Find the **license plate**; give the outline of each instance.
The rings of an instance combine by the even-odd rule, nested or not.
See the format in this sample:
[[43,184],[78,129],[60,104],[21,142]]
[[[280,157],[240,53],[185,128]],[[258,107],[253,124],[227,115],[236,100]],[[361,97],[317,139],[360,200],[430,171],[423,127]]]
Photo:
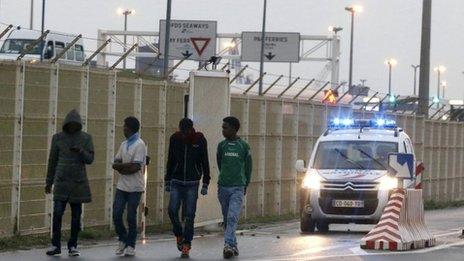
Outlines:
[[364,206],[364,201],[360,200],[334,200],[332,201],[332,205],[333,207],[348,208],[363,208]]

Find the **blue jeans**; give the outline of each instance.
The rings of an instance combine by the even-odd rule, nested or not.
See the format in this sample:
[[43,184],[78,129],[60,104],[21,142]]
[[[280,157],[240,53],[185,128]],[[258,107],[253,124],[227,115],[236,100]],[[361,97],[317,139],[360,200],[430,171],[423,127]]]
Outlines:
[[[53,218],[52,241],[52,245],[61,249],[61,239],[62,217],[68,203],[67,201],[54,200]],[[78,234],[81,229],[80,222],[82,211],[82,203],[69,203],[71,207],[71,231],[70,238],[68,242],[68,249],[72,247],[77,247]]]
[[[199,184],[194,182],[187,183],[175,182],[171,182],[170,200],[168,209],[168,213],[173,227],[173,232],[176,237],[182,236],[184,240],[183,243],[191,245],[194,233],[194,222],[197,204]],[[185,226],[183,229],[179,216],[179,210],[182,203],[182,218],[185,222]]]
[[[127,192],[117,189],[115,195],[114,203],[113,208],[113,218],[115,229],[120,241],[126,244],[126,246],[130,246],[135,248],[135,246],[137,235],[137,210],[139,205],[142,192]],[[127,204],[127,213],[128,233],[123,221],[123,214]]]
[[218,198],[221,205],[225,230],[225,245],[233,247],[237,247],[237,242],[235,233],[237,228],[243,203],[244,195],[244,187],[240,186],[236,187],[225,187],[219,185],[218,192]]

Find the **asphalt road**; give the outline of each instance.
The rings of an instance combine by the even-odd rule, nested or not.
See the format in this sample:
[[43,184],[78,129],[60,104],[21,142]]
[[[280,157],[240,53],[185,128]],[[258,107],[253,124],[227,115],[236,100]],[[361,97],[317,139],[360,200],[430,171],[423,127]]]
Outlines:
[[[238,232],[240,257],[235,260],[268,260],[272,261],[285,260],[405,260],[437,261],[441,259],[449,261],[454,260],[464,260],[464,240],[457,238],[461,233],[461,228],[464,222],[464,208],[452,209],[426,212],[426,221],[431,231],[437,236],[438,245],[432,248],[405,252],[373,251],[367,251],[359,248],[360,239],[373,227],[369,225],[330,225],[331,232],[326,234],[300,235],[299,230],[299,225],[298,221],[283,222],[269,225],[262,225]],[[148,238],[145,244],[139,243],[137,247],[137,256],[132,258],[117,257],[113,254],[117,242],[103,242],[97,245],[81,247],[82,256],[78,258],[70,258],[64,254],[60,257],[45,257],[45,249],[0,253],[0,261],[15,260],[53,260],[64,259],[87,260],[179,260],[179,255],[173,237],[165,235],[160,235]],[[221,233],[199,235],[194,239],[191,260],[222,260],[223,239]]]

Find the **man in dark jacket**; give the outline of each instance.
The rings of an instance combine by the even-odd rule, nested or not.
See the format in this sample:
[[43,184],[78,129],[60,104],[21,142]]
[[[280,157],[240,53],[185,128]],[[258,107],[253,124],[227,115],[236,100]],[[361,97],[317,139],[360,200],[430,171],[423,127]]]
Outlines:
[[62,132],[54,135],[52,139],[48,164],[48,171],[46,181],[45,193],[50,195],[53,185],[53,199],[54,203],[53,214],[53,223],[52,248],[45,254],[50,255],[57,255],[61,254],[61,232],[62,218],[67,204],[69,203],[72,212],[71,227],[71,234],[68,243],[68,255],[73,256],[81,255],[77,249],[77,242],[80,225],[82,209],[82,203],[87,203],[91,202],[91,194],[85,166],[91,164],[94,159],[94,149],[92,139],[90,135],[82,131],[82,121],[80,115],[76,110],[72,110],[66,117],[63,123]]
[[[207,142],[203,134],[194,130],[192,120],[185,118],[179,122],[179,131],[172,135],[170,139],[168,160],[165,178],[165,190],[170,193],[170,199],[168,211],[173,227],[173,232],[176,237],[177,247],[182,253],[181,257],[188,259],[194,232],[194,221],[200,180],[203,176],[203,183],[201,191],[201,195],[207,195],[208,187],[210,180],[210,175],[207,146]],[[185,219],[185,227],[183,230],[179,217],[179,210],[182,202],[183,208],[183,216]]]

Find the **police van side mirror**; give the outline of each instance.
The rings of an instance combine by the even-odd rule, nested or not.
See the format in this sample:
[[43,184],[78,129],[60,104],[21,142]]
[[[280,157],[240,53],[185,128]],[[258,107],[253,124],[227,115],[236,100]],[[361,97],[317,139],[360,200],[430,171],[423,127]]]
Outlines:
[[302,159],[298,160],[297,160],[295,164],[295,168],[297,172],[306,172],[307,170],[307,168],[305,168],[305,164],[304,160],[300,160]]

